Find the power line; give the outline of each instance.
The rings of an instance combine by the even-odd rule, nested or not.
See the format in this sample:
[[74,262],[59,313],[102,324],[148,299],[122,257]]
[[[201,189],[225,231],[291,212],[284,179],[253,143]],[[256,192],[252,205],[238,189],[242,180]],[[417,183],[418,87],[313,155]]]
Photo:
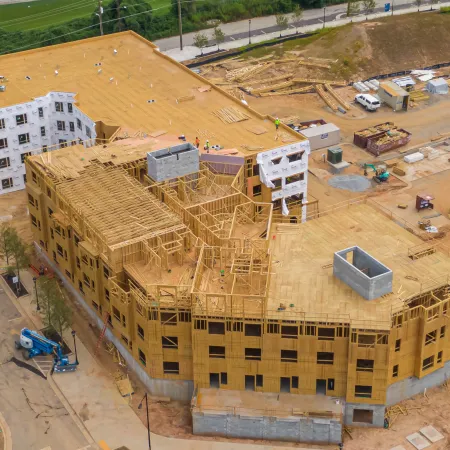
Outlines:
[[[13,53],[17,51],[25,49],[31,46],[44,43],[70,35],[89,29],[93,28],[98,26],[100,24],[94,24],[89,26],[82,28],[60,35],[53,38],[33,43],[7,51],[0,53],[2,55],[9,53]],[[132,14],[118,18],[111,19],[103,22],[103,24],[125,19],[131,17],[132,17],[170,7],[173,5],[166,5],[161,7],[144,11],[138,13]],[[186,0],[179,3],[184,3],[203,2],[208,0]]]

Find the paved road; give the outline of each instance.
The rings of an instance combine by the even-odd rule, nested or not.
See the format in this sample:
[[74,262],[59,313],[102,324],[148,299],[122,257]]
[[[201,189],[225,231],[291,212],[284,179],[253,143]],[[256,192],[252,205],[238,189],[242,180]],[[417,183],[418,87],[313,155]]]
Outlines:
[[35,372],[9,361],[13,357],[17,358],[19,364],[25,362],[20,352],[14,348],[14,337],[27,323],[6,294],[0,288],[0,410],[11,431],[13,443],[13,450],[40,450],[48,447],[52,450],[75,450],[89,448],[87,442],[82,434],[73,422],[67,411],[57,398],[47,381],[39,372],[31,362],[30,366]]
[[[226,34],[225,39],[225,43],[249,37],[249,20],[244,20],[221,25],[222,31]],[[255,37],[279,31],[279,29],[276,25],[275,16],[268,16],[251,19],[250,30],[251,37]],[[313,9],[311,10],[305,10],[302,20],[297,23],[290,23],[289,28],[303,27],[311,25],[324,24],[324,9]],[[325,8],[325,24],[341,19],[346,18],[347,5],[344,4],[330,6]],[[179,48],[179,36],[176,36],[155,41],[155,44],[163,51]],[[414,5],[412,0],[394,0],[394,11],[410,8]],[[183,43],[186,47],[193,45],[195,33],[188,33],[183,35]],[[384,4],[391,0],[376,0],[377,7],[372,13],[379,13],[384,12]],[[210,46],[216,46],[215,42],[212,38],[212,30],[204,31],[210,39]],[[426,9],[426,5],[430,5],[430,0],[424,0],[420,10]],[[438,9],[440,4],[436,4],[433,9]]]

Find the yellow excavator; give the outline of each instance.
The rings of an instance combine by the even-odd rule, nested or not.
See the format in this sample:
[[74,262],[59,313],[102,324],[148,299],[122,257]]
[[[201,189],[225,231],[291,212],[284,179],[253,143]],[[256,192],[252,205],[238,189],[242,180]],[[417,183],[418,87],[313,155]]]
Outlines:
[[372,168],[375,174],[372,178],[378,183],[384,182],[388,181],[388,180],[390,176],[389,172],[387,170],[383,168],[377,168],[375,165],[371,164],[364,164],[364,176],[368,176],[367,168]]

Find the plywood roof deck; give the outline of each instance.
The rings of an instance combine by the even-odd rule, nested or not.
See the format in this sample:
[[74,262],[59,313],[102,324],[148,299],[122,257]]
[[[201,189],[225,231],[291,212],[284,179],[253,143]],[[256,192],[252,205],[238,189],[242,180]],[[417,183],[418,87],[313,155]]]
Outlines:
[[[284,144],[276,136],[272,119],[258,114],[231,96],[180,64],[160,53],[153,44],[132,32],[123,32],[24,52],[0,56],[1,74],[7,78],[6,89],[0,96],[0,108],[29,101],[33,98],[45,95],[51,91],[76,92],[77,106],[94,121],[102,121],[108,125],[122,126],[149,133],[161,129],[174,136],[184,134],[191,143],[198,135],[202,145],[208,138],[211,145],[219,144],[225,148],[236,148],[248,154],[277,147]],[[225,123],[212,113],[231,106],[245,113],[250,119],[229,124]],[[283,130],[295,141],[304,140],[299,134],[283,126]],[[268,132],[258,135],[249,130],[257,126],[265,126]],[[209,84],[212,88],[206,92],[199,92],[198,87]],[[192,100],[180,101],[176,99],[193,95]],[[248,146],[256,150],[245,149],[241,146]]]
[[136,180],[128,175],[125,170],[113,167],[107,169],[97,166],[92,166],[76,179],[63,182],[58,186],[58,191],[61,196],[86,222],[94,231],[100,235],[104,243],[111,247],[117,244],[126,243],[132,240],[144,240],[172,229],[185,228],[178,216],[171,212],[168,207],[160,202],[151,194]]
[[[431,255],[414,260],[408,258],[408,249],[424,242],[367,204],[352,205],[341,211],[295,226],[287,224],[274,224],[271,233],[274,237],[270,242],[272,261],[270,286],[267,304],[268,317],[284,319],[304,317],[305,319],[334,322],[350,321],[356,326],[373,329],[390,329],[391,312],[402,305],[402,300],[420,291],[421,284],[447,276],[450,272],[450,258],[439,251]],[[393,293],[371,301],[366,300],[344,283],[333,276],[333,258],[334,252],[356,245],[360,247],[393,271]],[[286,310],[278,311],[281,302],[286,306]]]

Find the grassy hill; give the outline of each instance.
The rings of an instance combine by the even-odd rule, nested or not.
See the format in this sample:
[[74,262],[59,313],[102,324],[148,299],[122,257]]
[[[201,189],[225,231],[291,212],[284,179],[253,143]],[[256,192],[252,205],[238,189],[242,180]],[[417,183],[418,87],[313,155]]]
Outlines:
[[445,62],[450,62],[450,14],[441,14],[436,11],[417,14],[410,14],[384,18],[320,31],[317,35],[304,39],[288,41],[278,46],[260,49],[247,53],[246,57],[251,56],[260,57],[273,52],[280,56],[286,51],[297,51],[304,56],[324,58],[329,58],[337,61],[332,67],[332,72],[335,78],[352,79],[363,79],[374,75],[409,69],[414,69]]

